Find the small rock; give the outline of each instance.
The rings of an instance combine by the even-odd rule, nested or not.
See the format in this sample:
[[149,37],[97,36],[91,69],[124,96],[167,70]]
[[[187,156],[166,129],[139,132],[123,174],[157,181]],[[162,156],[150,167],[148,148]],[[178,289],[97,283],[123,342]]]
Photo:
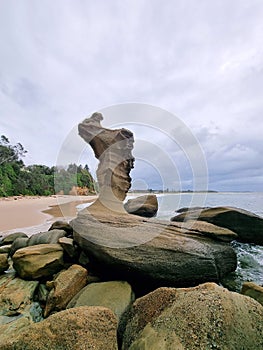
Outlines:
[[[41,317],[42,310],[39,309],[38,303],[34,303],[34,298],[35,292],[39,283],[38,281],[26,281],[19,278],[16,278],[14,273],[9,273],[0,277],[0,324],[10,324],[16,321],[22,317],[27,319],[31,322],[37,322]],[[23,326],[26,323],[22,322]],[[14,327],[14,323],[11,327]],[[0,327],[0,335],[1,333],[1,329]],[[21,323],[19,320],[19,324]]]
[[54,285],[53,289],[49,293],[47,301],[45,310],[44,317],[47,317],[53,310],[58,311],[65,309],[67,305],[74,296],[83,288],[84,288],[87,282],[87,270],[82,267],[78,265],[73,265],[65,271],[60,272],[54,281]]
[[144,217],[153,217],[157,214],[158,208],[158,203],[156,195],[143,195],[145,196],[141,196],[128,200],[124,205],[125,210],[130,214],[136,215]]
[[72,228],[67,222],[63,221],[55,221],[51,226],[48,231],[54,230],[57,229],[55,230],[59,229],[57,230],[63,230],[67,233],[66,236],[72,236],[73,234],[73,230]]
[[63,238],[59,238],[58,243],[62,246],[64,250],[70,258],[75,259],[77,255],[77,249],[75,248],[73,239],[66,237],[61,237]]
[[45,305],[48,297],[49,291],[46,286],[47,285],[40,283],[42,284],[39,284],[37,295],[37,300],[38,300],[40,304]]
[[30,246],[17,250],[13,257],[13,266],[16,271],[21,278],[26,279],[30,279],[34,280],[39,279],[50,276],[60,271],[63,267],[63,248],[58,244],[41,244],[37,245]]
[[62,230],[53,230],[51,231],[41,232],[33,235],[29,238],[17,238],[13,243],[11,247],[10,256],[13,256],[16,251],[16,250],[29,246],[44,244],[57,244],[60,238],[65,236],[66,232]]
[[25,233],[21,232],[17,232],[10,234],[3,238],[0,244],[1,245],[7,245],[11,244],[18,238],[28,238],[28,237]]
[[78,262],[79,262],[79,264],[83,266],[87,266],[90,262],[89,257],[82,251],[81,251]]
[[9,265],[8,260],[8,255],[6,254],[0,254],[0,274],[4,273],[7,269],[8,270]]
[[0,254],[9,254],[9,253],[11,249],[11,244],[7,245],[0,246]]
[[254,299],[260,303],[262,306],[263,304],[263,286],[260,286],[252,282],[245,282],[242,287],[241,293]]
[[123,281],[111,281],[109,282],[91,283],[81,290],[68,304],[67,308],[71,308],[81,306],[101,306],[106,307],[112,310],[116,314],[118,321],[131,304],[134,299],[134,296],[131,287],[127,282]]

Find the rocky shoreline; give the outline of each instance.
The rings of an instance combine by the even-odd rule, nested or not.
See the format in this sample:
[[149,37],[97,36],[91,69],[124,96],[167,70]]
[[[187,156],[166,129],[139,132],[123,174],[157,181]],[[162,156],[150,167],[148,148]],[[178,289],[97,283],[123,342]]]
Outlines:
[[[169,224],[132,215],[109,216],[102,212],[94,218],[85,208],[70,224],[59,222],[54,223],[47,232],[38,233],[30,237],[22,233],[11,234],[1,241],[0,252],[0,323],[1,334],[0,349],[150,349],[250,349],[263,347],[263,321],[263,287],[251,283],[245,283],[242,290],[244,295],[228,291],[220,285],[220,277],[235,269],[236,259],[229,244],[236,237],[232,232],[213,225],[197,221],[187,228],[183,225],[175,223]],[[158,231],[156,237],[149,236],[146,242],[134,245],[137,235],[130,237],[131,232],[137,232],[142,236],[154,230]],[[125,227],[125,236],[118,235],[119,247],[113,247],[111,231],[111,226],[114,230]],[[94,242],[95,237],[103,237],[103,246],[101,241]],[[124,242],[133,246],[123,247]],[[216,266],[217,275],[212,271]],[[84,226],[89,228],[86,233]]]
[[154,196],[133,199],[124,207],[123,202],[130,187],[131,179],[129,174],[134,162],[131,152],[134,140],[131,131],[124,129],[111,130],[103,128],[100,123],[103,118],[100,113],[95,113],[89,118],[84,120],[79,126],[80,136],[90,144],[100,162],[97,173],[100,190],[99,196],[93,204],[79,212],[76,218],[69,222],[55,222],[48,231],[37,233],[30,237],[19,231],[2,239],[0,249],[0,350],[43,350],[81,349],[112,350],[204,350],[211,349],[230,350],[263,349],[263,322],[262,287],[251,283],[244,284],[242,294],[229,291],[221,285],[223,278],[237,268],[237,256],[230,243],[234,240],[248,241],[263,244],[263,219],[234,208],[204,208],[184,211],[170,222],[151,219],[158,211],[158,202]]

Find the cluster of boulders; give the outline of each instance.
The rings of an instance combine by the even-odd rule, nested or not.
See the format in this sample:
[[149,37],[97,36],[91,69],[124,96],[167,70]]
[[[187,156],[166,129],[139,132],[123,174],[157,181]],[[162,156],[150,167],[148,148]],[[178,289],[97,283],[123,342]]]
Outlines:
[[[263,288],[252,283],[244,284],[242,292],[250,297],[231,292],[215,283],[201,283],[195,287],[181,288],[168,288],[168,286],[196,285],[203,272],[207,281],[213,280],[213,271],[210,266],[208,254],[218,254],[228,246],[224,239],[207,244],[207,237],[195,241],[196,247],[188,241],[182,232],[175,234],[168,232],[138,246],[116,248],[92,242],[92,232],[95,228],[90,224],[91,237],[90,248],[78,231],[72,230],[77,221],[73,221],[71,225],[61,222],[54,223],[49,231],[39,233],[29,237],[20,232],[9,235],[2,239],[0,249],[0,320],[0,349],[123,349],[222,349],[263,348],[263,309],[262,302]],[[134,230],[134,223],[143,224],[142,219],[129,216],[130,223],[126,216],[122,224]],[[193,266],[189,265],[180,246],[188,246],[189,258]],[[229,253],[227,248],[221,258],[227,258]],[[199,260],[205,260],[206,273]],[[217,274],[224,274],[224,265],[220,263],[221,271]],[[101,214],[101,221],[111,219]],[[175,271],[184,267],[184,279],[182,272]],[[198,228],[190,227],[193,232]],[[197,239],[192,232],[192,239]],[[227,236],[232,234],[223,232]]]

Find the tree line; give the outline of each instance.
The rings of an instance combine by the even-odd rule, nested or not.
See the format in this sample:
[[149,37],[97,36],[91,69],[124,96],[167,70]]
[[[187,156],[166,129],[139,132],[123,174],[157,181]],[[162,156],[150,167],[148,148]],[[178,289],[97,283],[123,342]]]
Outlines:
[[66,167],[49,167],[45,165],[38,165],[38,164],[26,166],[25,165],[22,159],[27,153],[23,146],[19,143],[12,145],[6,136],[2,135],[0,139],[0,196],[3,197],[21,195],[35,195],[46,196],[58,193],[70,194],[73,188],[79,188],[86,189],[86,192],[94,192],[96,184],[89,170],[88,165],[82,166],[83,165],[70,164]]

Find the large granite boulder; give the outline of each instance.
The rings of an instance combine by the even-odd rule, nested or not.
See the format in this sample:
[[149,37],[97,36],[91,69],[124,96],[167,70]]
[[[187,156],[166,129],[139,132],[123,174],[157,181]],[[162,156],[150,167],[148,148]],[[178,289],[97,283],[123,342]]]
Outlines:
[[238,234],[238,240],[245,242],[258,244],[263,246],[263,218],[260,217],[248,211],[237,208],[227,207],[212,207],[214,208],[209,208],[197,210],[197,209],[185,211],[171,219],[173,221],[178,221],[197,220],[206,221],[215,225],[223,227],[231,230]]
[[108,211],[90,212],[85,209],[79,213],[78,217],[71,222],[74,232],[74,239],[89,257],[92,264],[104,278],[126,280],[138,286],[149,288],[155,288],[159,286],[191,286],[208,281],[219,281],[221,277],[230,272],[235,270],[237,261],[235,251],[227,244],[210,239],[195,231],[187,232],[178,225],[162,221],[142,219],[133,215],[111,215]]
[[119,320],[134,300],[134,296],[131,287],[127,282],[123,281],[110,281],[108,282],[92,283],[88,285],[79,292],[69,303],[67,307],[68,308],[83,306],[102,306],[111,309]]
[[152,217],[156,216],[158,209],[158,203],[156,195],[143,195],[145,196],[140,196],[135,198],[129,199],[124,205],[125,210],[130,214],[132,214],[144,217]]
[[80,307],[62,311],[51,316],[45,320],[27,327],[21,331],[13,334],[8,340],[0,338],[0,350],[26,349],[29,350],[77,350],[83,349],[90,350],[118,350],[116,336],[117,326],[117,322],[115,317],[111,310],[100,307]]
[[65,309],[70,300],[83,288],[84,288],[87,282],[87,270],[79,265],[71,265],[67,270],[60,272],[53,282],[53,287],[50,292],[47,299],[44,316],[47,317],[52,310],[59,311]]
[[251,282],[245,282],[242,287],[241,292],[243,294],[252,298],[256,300],[262,305],[263,305],[263,286],[260,286],[255,283]]
[[28,238],[22,237],[17,238],[12,244],[10,252],[10,256],[13,256],[15,252],[19,249],[29,246],[44,244],[54,244],[58,243],[59,239],[66,236],[67,235],[66,231],[65,231],[61,229],[55,229],[50,231],[37,233]]
[[39,244],[22,248],[16,251],[12,258],[13,260],[13,266],[16,271],[21,278],[29,280],[34,280],[39,279],[50,276],[58,272],[62,269],[64,265],[63,258],[63,248],[58,244]]
[[193,288],[186,289],[160,288],[141,298],[136,300],[130,312],[129,320],[123,338],[122,350],[159,350],[176,349],[184,350],[189,349],[193,350],[208,349],[233,350],[251,349],[263,349],[263,307],[254,300],[239,294],[231,292],[213,283],[207,283]]

